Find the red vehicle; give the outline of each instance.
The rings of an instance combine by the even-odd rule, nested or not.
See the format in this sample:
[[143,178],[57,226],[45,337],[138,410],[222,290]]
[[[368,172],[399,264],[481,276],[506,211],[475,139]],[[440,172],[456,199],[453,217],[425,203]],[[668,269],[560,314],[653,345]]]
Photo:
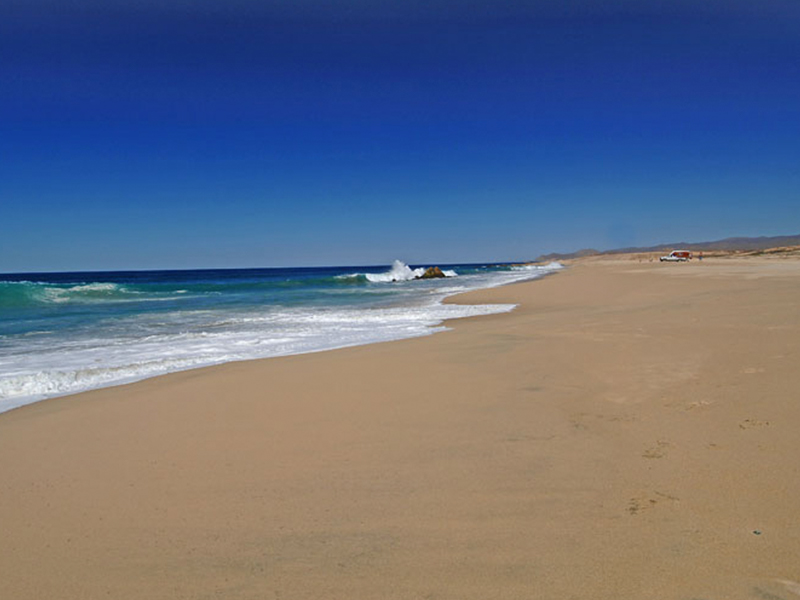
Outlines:
[[693,255],[691,251],[683,250],[674,250],[668,255],[660,257],[661,262],[667,261],[672,262],[681,262],[688,261],[692,259]]

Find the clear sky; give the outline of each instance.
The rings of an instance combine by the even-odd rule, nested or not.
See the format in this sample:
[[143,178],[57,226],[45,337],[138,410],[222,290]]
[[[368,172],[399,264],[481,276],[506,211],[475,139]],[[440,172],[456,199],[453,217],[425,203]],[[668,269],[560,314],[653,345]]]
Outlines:
[[736,235],[800,234],[800,4],[797,0],[583,1],[293,0],[1,0],[0,11],[0,271],[273,266],[388,263],[395,258],[421,264],[529,259],[543,252],[712,239]]

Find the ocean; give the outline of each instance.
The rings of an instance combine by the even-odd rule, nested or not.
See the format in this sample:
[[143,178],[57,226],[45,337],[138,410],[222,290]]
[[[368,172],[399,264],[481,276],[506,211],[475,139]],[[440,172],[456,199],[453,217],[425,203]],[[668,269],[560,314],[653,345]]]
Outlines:
[[441,266],[447,278],[424,280],[415,279],[424,269],[396,261],[392,266],[155,271],[0,274],[0,412],[47,398],[126,383],[174,371],[234,361],[297,354],[426,335],[443,330],[443,320],[510,311],[515,305],[443,305],[442,299],[458,293],[537,278],[560,269],[562,265],[528,266],[470,264]]

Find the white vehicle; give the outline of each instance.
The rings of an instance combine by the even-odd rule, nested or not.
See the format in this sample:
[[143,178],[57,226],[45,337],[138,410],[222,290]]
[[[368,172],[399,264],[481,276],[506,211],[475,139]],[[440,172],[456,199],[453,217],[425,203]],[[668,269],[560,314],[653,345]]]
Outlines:
[[668,255],[660,257],[660,262],[683,262],[688,261],[692,259],[692,252],[684,250],[674,250]]

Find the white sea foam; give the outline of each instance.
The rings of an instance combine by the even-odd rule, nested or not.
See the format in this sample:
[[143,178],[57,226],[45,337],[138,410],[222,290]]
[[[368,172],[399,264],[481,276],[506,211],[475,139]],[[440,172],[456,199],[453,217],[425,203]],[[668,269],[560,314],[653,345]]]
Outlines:
[[[170,372],[240,360],[297,354],[427,335],[443,330],[445,320],[511,311],[515,305],[476,305],[442,304],[442,299],[455,293],[496,286],[541,276],[562,268],[559,263],[542,266],[526,266],[511,270],[464,275],[454,280],[402,284],[392,296],[394,304],[368,307],[286,307],[274,306],[226,311],[214,310],[181,310],[154,314],[142,313],[104,331],[101,339],[89,328],[87,335],[63,339],[46,335],[28,337],[24,347],[0,349],[0,412],[46,398],[130,382]],[[117,284],[90,284],[65,289],[78,293],[119,293]],[[394,281],[409,281],[408,275],[419,271],[397,261],[379,282],[392,281],[390,275],[406,277]]]
[[[368,273],[364,275],[368,281],[375,283],[396,282],[408,281],[420,278],[425,273],[426,268],[422,267],[413,269],[406,264],[399,260],[395,260],[390,270],[384,273]],[[453,270],[444,270],[443,273],[446,277],[456,277],[458,274]]]
[[0,364],[0,412],[42,399],[106,386],[126,383],[174,371],[234,361],[305,353],[426,335],[439,331],[444,320],[509,311],[514,305],[437,305],[360,310],[356,309],[323,310],[289,309],[258,317],[243,317],[217,322],[221,329],[177,334],[153,335],[134,340],[80,340],[49,349],[42,346],[24,355],[2,357]]
[[47,299],[56,303],[73,301],[88,300],[99,297],[107,296],[114,293],[127,291],[123,287],[117,284],[109,283],[90,283],[92,284],[78,285],[65,288],[55,287],[45,287],[43,290]]
[[366,274],[366,278],[372,282],[391,282],[406,281],[414,279],[420,276],[424,273],[425,269],[423,268],[411,269],[408,265],[398,260],[394,260],[392,267],[388,272],[376,274],[370,273]]
[[555,271],[563,269],[564,267],[561,263],[554,261],[545,265],[541,265],[529,264],[513,266],[511,270],[520,271]]
[[26,294],[28,298],[35,302],[47,304],[80,303],[88,303],[113,300],[124,301],[132,295],[139,295],[140,293],[126,288],[120,284],[99,282],[67,286],[55,285],[40,282],[20,281],[18,282],[3,282],[4,285],[16,287]]

